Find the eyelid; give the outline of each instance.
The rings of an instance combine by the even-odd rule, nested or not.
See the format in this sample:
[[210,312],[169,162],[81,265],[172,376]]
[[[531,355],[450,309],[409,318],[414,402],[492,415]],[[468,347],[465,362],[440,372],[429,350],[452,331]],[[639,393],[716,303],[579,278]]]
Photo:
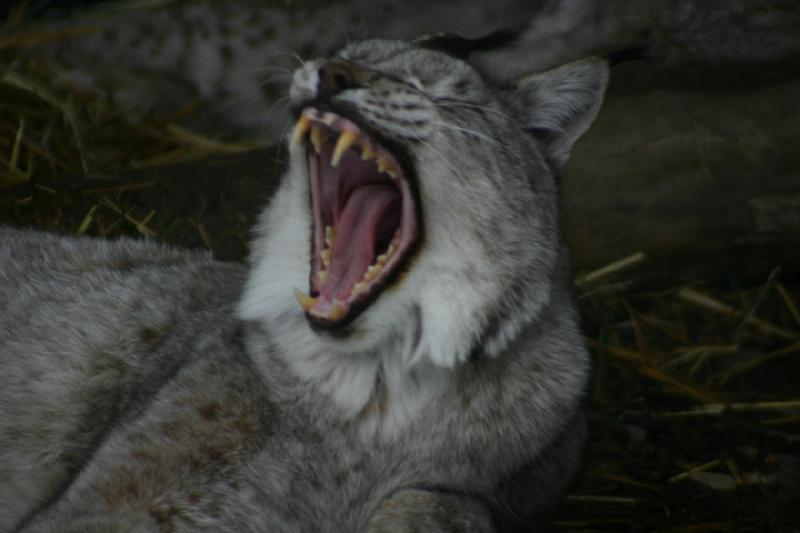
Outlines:
[[407,84],[419,91],[423,91],[426,89],[420,79],[415,76],[407,76],[404,80]]

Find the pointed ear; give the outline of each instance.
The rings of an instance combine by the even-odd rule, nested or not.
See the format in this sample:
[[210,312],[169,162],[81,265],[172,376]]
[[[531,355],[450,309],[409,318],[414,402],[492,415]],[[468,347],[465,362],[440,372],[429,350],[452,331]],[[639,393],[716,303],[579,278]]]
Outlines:
[[570,63],[545,72],[524,77],[514,84],[517,100],[521,106],[521,115],[528,130],[542,140],[547,156],[560,168],[566,163],[574,143],[589,127],[595,118],[600,108],[608,81],[608,66],[606,60],[591,58]]

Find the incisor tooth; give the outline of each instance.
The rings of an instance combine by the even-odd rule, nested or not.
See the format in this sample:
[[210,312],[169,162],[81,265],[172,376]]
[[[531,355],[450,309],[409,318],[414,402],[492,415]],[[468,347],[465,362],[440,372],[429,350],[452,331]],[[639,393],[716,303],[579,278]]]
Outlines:
[[358,135],[356,132],[344,130],[339,137],[331,159],[331,166],[336,167],[340,161],[343,155],[354,143],[358,139]]
[[334,238],[335,235],[334,230],[332,226],[326,226],[325,231],[325,241],[328,246],[332,246],[332,242]]
[[363,278],[367,280],[367,281],[371,281],[376,278],[381,269],[381,267],[377,265],[370,265],[367,270],[364,274]]
[[331,126],[336,119],[336,115],[327,112],[322,114],[321,119],[326,125]]
[[303,137],[309,129],[311,125],[310,121],[305,115],[301,115],[296,124],[293,131],[291,138],[291,146],[295,147],[299,144]]
[[337,321],[344,317],[345,313],[344,309],[339,301],[339,300],[334,299],[331,307],[328,314],[328,318],[333,321]]
[[296,288],[294,290],[294,294],[301,307],[306,311],[313,307],[317,300],[317,299],[312,297],[308,295]]
[[378,160],[377,167],[379,172],[384,172],[390,175],[391,177],[396,178],[397,174],[395,169],[393,165],[387,160],[379,157]]
[[316,152],[318,155],[321,151],[322,144],[324,139],[324,134],[322,130],[318,127],[312,124],[310,128],[310,138]]
[[371,150],[368,146],[364,145],[362,149],[361,159],[365,161],[368,160],[373,159],[375,158],[377,154]]

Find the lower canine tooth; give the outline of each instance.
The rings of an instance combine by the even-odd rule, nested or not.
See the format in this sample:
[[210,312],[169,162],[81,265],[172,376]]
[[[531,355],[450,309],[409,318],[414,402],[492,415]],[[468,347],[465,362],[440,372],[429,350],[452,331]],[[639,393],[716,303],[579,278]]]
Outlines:
[[321,151],[322,144],[324,139],[324,134],[322,130],[318,127],[314,125],[311,125],[310,130],[310,138],[316,152],[318,155]]
[[305,115],[301,115],[296,124],[293,131],[291,138],[290,145],[295,148],[300,142],[303,137],[309,129],[311,125],[310,121]]
[[317,299],[312,297],[308,295],[296,288],[295,287],[294,292],[295,296],[302,308],[306,311],[313,307],[317,300]]
[[337,321],[344,317],[345,313],[344,309],[341,304],[338,300],[334,299],[332,306],[331,306],[328,314],[328,318],[333,321]]

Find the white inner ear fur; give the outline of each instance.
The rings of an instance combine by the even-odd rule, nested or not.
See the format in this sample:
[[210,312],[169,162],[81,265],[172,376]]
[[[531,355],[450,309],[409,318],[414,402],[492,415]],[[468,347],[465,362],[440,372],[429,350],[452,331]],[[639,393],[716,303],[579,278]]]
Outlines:
[[573,62],[542,73],[527,76],[520,79],[515,84],[527,128],[531,130],[544,130],[550,134],[549,142],[545,147],[548,156],[560,168],[566,163],[574,143],[589,127],[595,118],[601,106],[608,81],[609,71],[607,61],[602,59],[590,58]]

